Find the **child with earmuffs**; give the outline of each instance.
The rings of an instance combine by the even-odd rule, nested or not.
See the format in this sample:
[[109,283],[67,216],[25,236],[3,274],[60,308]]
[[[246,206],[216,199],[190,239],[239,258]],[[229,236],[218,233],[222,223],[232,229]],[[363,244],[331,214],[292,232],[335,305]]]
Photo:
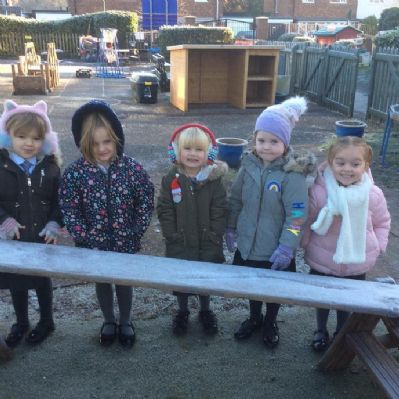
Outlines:
[[[157,211],[162,231],[166,244],[166,256],[171,258],[220,263],[224,262],[223,249],[223,236],[225,228],[227,203],[226,202],[226,193],[222,180],[228,169],[224,162],[216,161],[217,146],[213,132],[205,126],[193,123],[181,126],[174,131],[168,149],[169,156],[173,164],[170,170],[163,178],[157,206]],[[190,293],[176,293],[179,310],[173,319],[173,334],[182,335],[187,332],[189,315],[188,304],[188,298]],[[200,308],[199,319],[206,334],[215,334],[218,330],[216,315],[210,309],[210,297],[206,295],[199,295]]]

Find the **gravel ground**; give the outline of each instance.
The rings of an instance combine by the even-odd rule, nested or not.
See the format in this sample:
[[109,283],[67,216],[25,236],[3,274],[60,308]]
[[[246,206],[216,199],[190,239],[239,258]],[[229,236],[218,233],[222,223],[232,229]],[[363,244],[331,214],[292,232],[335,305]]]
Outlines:
[[[309,346],[315,322],[314,309],[283,306],[278,318],[281,331],[281,344],[276,351],[267,351],[257,335],[244,344],[233,341],[233,332],[248,314],[247,300],[212,297],[212,306],[219,318],[220,331],[213,339],[203,335],[196,318],[198,303],[194,297],[190,299],[191,321],[189,335],[178,339],[171,334],[171,317],[176,308],[175,298],[169,293],[135,287],[133,312],[138,338],[133,350],[125,351],[117,344],[105,349],[98,345],[98,333],[102,322],[93,285],[74,281],[55,281],[54,300],[56,331],[44,344],[33,348],[24,343],[14,351],[14,361],[0,364],[0,399],[49,398],[156,398],[171,399],[194,398],[347,398],[378,399],[383,397],[381,391],[371,380],[363,365],[357,359],[348,370],[327,374],[319,372],[316,367],[319,356],[313,353]],[[133,103],[128,80],[97,79],[79,80],[73,77],[78,64],[63,62],[61,87],[46,97],[32,96],[13,98],[18,102],[32,103],[44,98],[48,103],[51,121],[59,134],[65,165],[78,157],[69,129],[72,114],[76,107],[93,97],[103,98],[111,103],[122,121],[126,135],[126,153],[134,155],[148,170],[157,189],[168,162],[165,149],[170,135],[175,127],[188,122],[204,123],[214,130],[217,137],[232,136],[248,138],[259,110],[238,110],[228,107],[194,107],[186,115],[170,106],[168,94],[162,92],[157,105],[147,106]],[[297,126],[293,135],[293,145],[315,151],[321,157],[320,145],[334,134],[334,122],[343,116],[310,103],[310,109]],[[389,275],[398,281],[399,232],[394,222],[388,252],[378,263],[370,278]],[[378,184],[383,183],[394,221],[399,218],[398,202],[399,173],[386,177],[386,170],[376,163],[372,173]],[[143,253],[162,256],[163,248],[158,222],[155,216],[143,242]],[[0,334],[5,335],[14,320],[9,293],[4,289],[0,294]],[[0,66],[0,96],[7,99],[11,93],[9,65],[5,63]],[[37,321],[37,301],[33,292],[30,296],[30,313],[32,325]],[[308,271],[298,253],[298,268],[300,272]],[[231,262],[231,254],[226,252],[227,263]],[[334,329],[334,314],[329,327]],[[138,68],[149,68],[144,64]],[[230,181],[235,172],[229,174]]]

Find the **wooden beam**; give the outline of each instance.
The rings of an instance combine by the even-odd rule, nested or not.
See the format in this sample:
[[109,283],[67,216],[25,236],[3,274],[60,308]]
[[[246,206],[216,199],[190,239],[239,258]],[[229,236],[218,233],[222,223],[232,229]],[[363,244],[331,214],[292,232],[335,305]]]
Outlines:
[[346,339],[349,345],[364,362],[367,366],[376,380],[389,398],[399,398],[399,365],[387,352],[383,345],[371,334],[364,332],[359,332],[357,333],[351,333],[347,334]]
[[246,298],[271,302],[343,310],[392,317],[399,317],[399,286],[375,282],[339,279],[329,277],[228,265],[203,262],[198,262],[144,255],[136,255],[92,250],[58,245],[50,245],[0,240],[0,271],[16,273],[37,275],[96,282],[107,282],[133,286],[148,287],[163,290]]

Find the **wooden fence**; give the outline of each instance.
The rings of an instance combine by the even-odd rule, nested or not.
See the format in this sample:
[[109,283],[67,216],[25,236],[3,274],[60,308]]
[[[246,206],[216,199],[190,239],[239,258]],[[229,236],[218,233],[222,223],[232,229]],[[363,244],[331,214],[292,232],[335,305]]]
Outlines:
[[395,48],[377,48],[373,55],[372,68],[369,89],[367,116],[369,118],[385,119],[387,115],[387,111],[390,105],[399,103],[399,49]]
[[288,75],[291,77],[290,84],[290,95],[301,94],[322,105],[326,105],[343,113],[349,116],[353,115],[359,57],[358,51],[339,47],[323,47],[318,45],[290,42],[265,42],[263,41],[258,44],[265,44],[280,45],[284,46],[281,51],[278,72],[281,75]]
[[47,50],[47,43],[54,42],[57,49],[62,49],[65,57],[78,57],[79,38],[79,34],[70,33],[48,32],[43,32],[33,33],[29,35],[30,39],[26,40],[24,33],[11,32],[9,33],[0,35],[0,55],[3,56],[17,57],[20,55],[24,54],[24,44],[26,41],[30,41],[34,42],[36,50],[39,53]]

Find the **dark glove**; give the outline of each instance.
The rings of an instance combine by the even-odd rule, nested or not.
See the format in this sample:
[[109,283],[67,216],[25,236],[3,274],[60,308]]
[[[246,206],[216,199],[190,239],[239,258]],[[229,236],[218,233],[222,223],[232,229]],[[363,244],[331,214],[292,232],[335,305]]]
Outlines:
[[279,245],[270,258],[270,262],[273,262],[271,269],[276,270],[285,270],[290,264],[293,257],[293,249],[283,244],[279,244]]
[[225,232],[225,239],[227,247],[230,252],[234,252],[236,247],[236,239],[237,235],[236,234],[236,230],[232,228],[227,228]]

